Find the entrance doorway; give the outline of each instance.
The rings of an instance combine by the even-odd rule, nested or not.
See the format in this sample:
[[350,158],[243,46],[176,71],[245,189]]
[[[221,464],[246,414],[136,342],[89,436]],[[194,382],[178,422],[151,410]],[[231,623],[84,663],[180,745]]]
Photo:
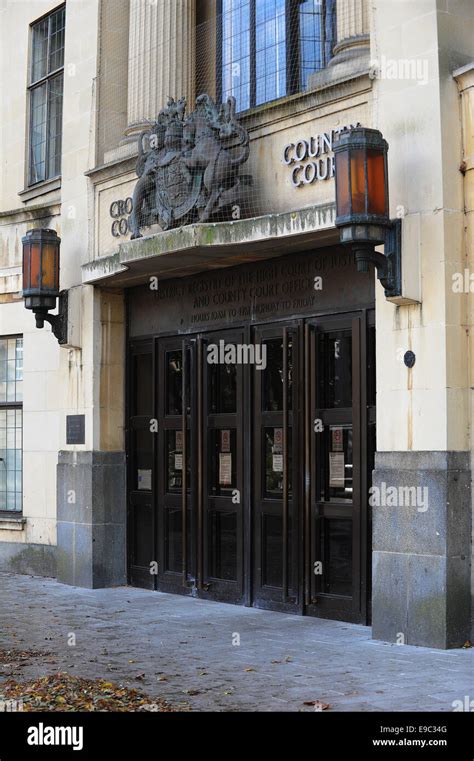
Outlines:
[[128,443],[129,525],[128,559],[129,583],[154,589],[282,611],[367,623],[370,617],[370,522],[368,496],[375,444],[375,333],[373,309],[171,336],[131,341],[129,363],[129,420]]

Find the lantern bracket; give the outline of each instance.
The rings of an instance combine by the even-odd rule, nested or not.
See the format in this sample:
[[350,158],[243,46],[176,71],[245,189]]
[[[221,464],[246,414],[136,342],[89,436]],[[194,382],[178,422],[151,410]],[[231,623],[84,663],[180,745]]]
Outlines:
[[53,335],[55,336],[59,344],[63,345],[67,343],[68,333],[68,291],[64,290],[60,292],[58,300],[58,315],[51,315],[44,309],[39,308],[34,310],[36,325],[37,328],[42,329],[47,321],[51,326]]
[[386,228],[384,245],[385,253],[377,252],[372,244],[368,243],[360,244],[354,243],[353,248],[358,271],[367,272],[369,262],[375,266],[378,278],[385,290],[386,299],[401,296],[401,218],[393,221]]
[[402,228],[402,219],[391,220],[391,224],[387,229],[384,247],[385,251],[384,255],[387,262],[387,268],[388,278],[385,284],[382,283],[385,289],[385,295],[387,298],[400,296],[402,292],[401,254]]

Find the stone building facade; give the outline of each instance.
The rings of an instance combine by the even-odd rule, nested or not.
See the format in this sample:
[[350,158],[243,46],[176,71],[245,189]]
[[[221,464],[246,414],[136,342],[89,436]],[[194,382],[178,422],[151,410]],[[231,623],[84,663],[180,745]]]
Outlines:
[[[63,583],[94,588],[129,583],[159,590],[371,625],[376,639],[445,648],[461,646],[468,638],[471,607],[473,421],[474,123],[473,5],[469,0],[285,0],[89,0],[2,2],[0,8],[2,117],[0,127],[0,467],[0,570],[55,576]],[[204,92],[219,104],[234,96],[238,120],[249,135],[249,155],[240,175],[245,201],[205,221],[144,228],[142,238],[130,239],[139,140],[171,99],[186,98],[188,114]],[[355,125],[381,130],[389,145],[390,216],[401,221],[402,274],[398,295],[387,297],[373,269],[360,274],[336,227],[333,148],[337,135]],[[48,328],[38,331],[22,300],[22,236],[35,227],[56,229],[61,239],[61,288],[68,291],[68,342],[60,347]],[[205,359],[209,347],[220,343],[266,348],[267,367],[211,365]],[[71,436],[75,423],[84,424],[84,438]]]

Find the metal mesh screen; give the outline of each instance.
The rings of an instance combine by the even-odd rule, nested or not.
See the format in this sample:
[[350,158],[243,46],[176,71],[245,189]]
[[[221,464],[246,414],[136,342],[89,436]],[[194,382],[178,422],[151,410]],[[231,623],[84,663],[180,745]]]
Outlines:
[[[333,176],[332,135],[312,134],[308,126],[308,139],[283,145],[277,157],[264,137],[290,126],[294,115],[305,108],[300,95],[318,88],[318,80],[331,64],[338,38],[352,25],[341,16],[341,5],[334,0],[223,0],[208,2],[153,0],[107,1],[104,5],[101,40],[101,67],[98,92],[98,164],[128,160],[128,164],[120,164],[120,181],[113,175],[95,191],[97,219],[108,219],[97,231],[95,251],[100,256],[116,249],[119,242],[130,237],[178,227],[194,222],[215,222],[253,217],[279,209],[273,201],[279,182],[291,187],[310,185]],[[306,194],[302,207],[318,201]],[[354,12],[352,4],[346,4],[347,13]],[[280,167],[272,174],[270,162]]]

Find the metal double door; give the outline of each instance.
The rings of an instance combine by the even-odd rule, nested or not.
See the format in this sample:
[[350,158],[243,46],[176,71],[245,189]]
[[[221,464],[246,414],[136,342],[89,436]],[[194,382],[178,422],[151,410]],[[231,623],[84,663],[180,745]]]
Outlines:
[[[157,338],[152,342],[155,431],[151,452],[150,521],[140,529],[149,531],[148,553],[156,559],[156,575],[150,580],[144,567],[141,578],[156,589],[287,612],[302,613],[365,623],[368,619],[369,564],[367,492],[375,429],[375,408],[370,403],[374,327],[369,312],[288,321],[178,337]],[[139,583],[140,569],[131,557],[132,583]],[[132,545],[139,538],[131,520]]]

